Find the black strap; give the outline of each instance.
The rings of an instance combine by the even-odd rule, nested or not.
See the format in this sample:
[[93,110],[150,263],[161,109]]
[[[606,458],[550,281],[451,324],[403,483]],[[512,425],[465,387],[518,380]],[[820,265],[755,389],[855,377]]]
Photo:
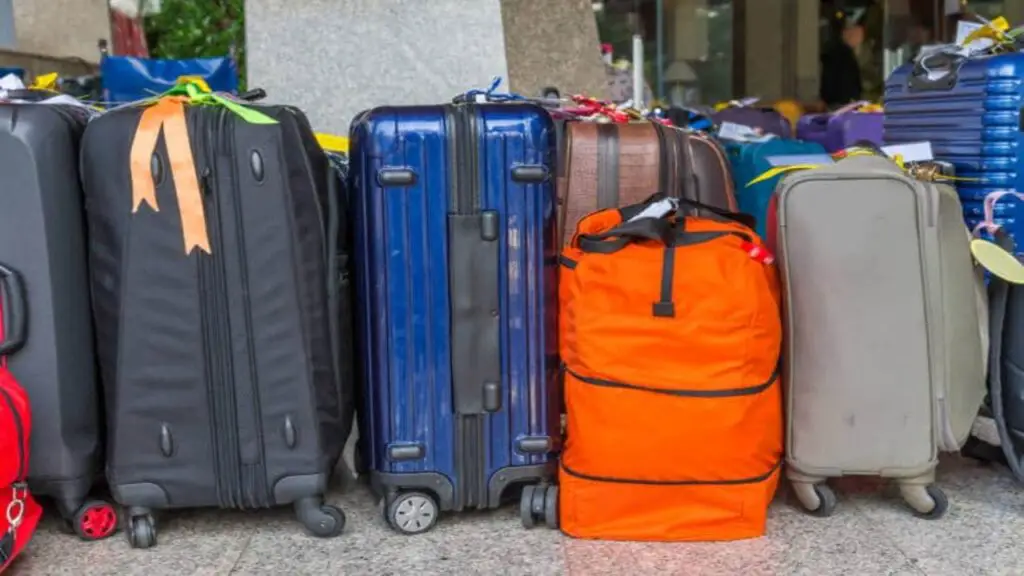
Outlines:
[[[1024,481],[1024,467],[1014,444],[1015,440],[1007,425],[1003,397],[1002,366],[1002,347],[1006,316],[1009,300],[1009,293],[1012,288],[1008,282],[994,274],[990,274],[989,295],[990,327],[990,341],[988,387],[993,419],[997,428],[1003,453],[1006,457],[1008,466],[1018,481]],[[993,239],[998,245],[1012,253],[1015,249],[1013,241],[1005,231],[997,230]]]
[[602,233],[592,234],[580,234],[577,238],[579,248],[585,253],[611,254],[619,251],[632,242],[639,240],[649,240],[661,243],[666,246],[674,246],[675,229],[672,222],[658,218],[645,218],[637,220],[624,222],[617,226]]
[[680,203],[708,212],[712,214],[711,218],[722,221],[730,221],[739,223],[753,230],[756,226],[756,217],[745,213],[734,212],[706,204],[698,201],[685,198],[680,198]]
[[0,357],[10,355],[20,350],[24,346],[27,332],[27,315],[26,294],[23,279],[19,273],[5,265],[0,264],[0,298],[4,299],[2,303],[2,316],[3,338],[0,342]]
[[662,274],[660,282],[660,295],[659,300],[653,304],[652,313],[655,317],[671,318],[675,316],[673,296],[673,287],[676,247],[673,243],[664,247],[663,254]]

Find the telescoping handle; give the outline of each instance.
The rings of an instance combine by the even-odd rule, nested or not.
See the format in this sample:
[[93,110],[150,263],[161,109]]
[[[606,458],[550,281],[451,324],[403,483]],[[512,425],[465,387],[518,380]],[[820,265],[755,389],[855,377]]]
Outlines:
[[27,328],[27,310],[24,283],[20,274],[4,264],[0,264],[0,323],[0,358],[14,353],[21,349],[25,343]]

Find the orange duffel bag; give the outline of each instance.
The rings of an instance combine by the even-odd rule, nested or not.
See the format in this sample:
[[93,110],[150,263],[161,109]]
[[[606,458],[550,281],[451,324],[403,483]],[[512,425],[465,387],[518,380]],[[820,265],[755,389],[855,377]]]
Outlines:
[[778,372],[782,333],[778,276],[770,254],[739,216],[700,206],[723,217],[682,217],[678,199],[662,199],[623,208],[598,211],[584,218],[563,254],[560,280],[561,352],[565,367],[567,429],[559,476],[561,529],[570,536],[595,539],[653,541],[726,540],[756,537],[764,534],[767,510],[777,485],[783,450],[783,412]]

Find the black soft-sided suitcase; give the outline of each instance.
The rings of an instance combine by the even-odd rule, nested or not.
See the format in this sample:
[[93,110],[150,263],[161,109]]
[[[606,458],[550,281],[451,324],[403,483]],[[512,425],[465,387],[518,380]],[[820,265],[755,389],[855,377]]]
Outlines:
[[[270,125],[251,124],[222,106],[186,106],[187,142],[182,146],[183,130],[166,120],[152,152],[130,162],[135,139],[147,140],[139,126],[145,107],[125,107],[92,121],[83,139],[82,170],[90,235],[89,250],[101,376],[109,405],[108,481],[116,501],[126,506],[128,539],[136,548],[155,544],[154,509],[193,507],[256,508],[292,503],[301,522],[316,536],[339,535],[345,522],[341,510],[323,503],[323,496],[352,424],[351,327],[346,270],[347,234],[338,180],[301,112],[289,107],[260,106],[259,110],[279,123]],[[188,212],[190,192],[202,200],[198,223],[208,239],[208,250],[195,241],[196,211]],[[139,180],[153,181],[153,197],[139,201]],[[186,187],[193,164],[199,190]],[[167,133],[177,134],[169,148]]]
[[84,216],[78,170],[78,147],[90,110],[65,105],[4,103],[0,105],[0,259],[23,274],[27,292],[29,337],[23,350],[10,358],[9,368],[30,395],[34,415],[29,482],[34,493],[52,498],[61,514],[82,538],[95,539],[110,535],[117,527],[115,508],[104,502],[87,498],[102,468],[101,422],[86,261]]

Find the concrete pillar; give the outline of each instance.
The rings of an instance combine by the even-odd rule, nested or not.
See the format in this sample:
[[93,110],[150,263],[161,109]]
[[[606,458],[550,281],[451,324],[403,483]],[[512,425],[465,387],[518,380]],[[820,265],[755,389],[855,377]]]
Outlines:
[[501,0],[501,8],[508,73],[512,89],[523,94],[538,95],[541,89],[550,86],[558,88],[562,94],[583,93],[603,96],[606,91],[607,77],[600,53],[600,42],[591,0]]
[[820,70],[820,31],[819,27],[820,5],[819,0],[797,0],[795,29],[794,38],[796,43],[795,52],[796,63],[794,69],[796,77],[795,82],[795,93],[789,95],[803,102],[815,101],[819,98]]
[[744,34],[745,55],[743,53],[745,74],[745,94],[736,96],[758,96],[768,103],[783,96],[785,83],[784,74],[784,38],[787,26],[785,19],[785,0],[735,0],[745,2],[745,17],[742,30],[735,30],[734,34]]
[[270,101],[294,104],[306,111],[317,130],[345,135],[352,117],[365,108],[388,104],[440,104],[471,88],[485,88],[494,76],[505,77],[504,92],[511,88],[534,95],[544,86],[556,86],[564,92],[604,93],[605,78],[599,52],[596,24],[589,0],[316,0],[246,0],[247,66],[249,86],[266,88]]

